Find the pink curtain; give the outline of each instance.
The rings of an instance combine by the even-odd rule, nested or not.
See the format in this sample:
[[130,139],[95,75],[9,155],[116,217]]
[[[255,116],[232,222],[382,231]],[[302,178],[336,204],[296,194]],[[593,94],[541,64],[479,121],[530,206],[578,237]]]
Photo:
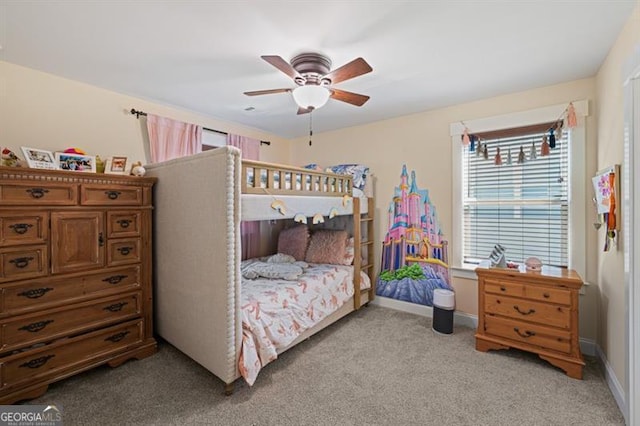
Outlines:
[[[242,221],[241,227],[242,260],[257,257],[260,252],[260,223],[256,221]],[[254,160],[259,160],[259,150],[260,144],[259,140],[232,134],[227,134],[227,144],[239,148],[243,159]]]
[[147,116],[147,127],[149,136],[150,144],[151,163],[155,163],[171,159],[195,154],[202,151],[202,127],[194,124],[185,123],[167,118],[149,114]]

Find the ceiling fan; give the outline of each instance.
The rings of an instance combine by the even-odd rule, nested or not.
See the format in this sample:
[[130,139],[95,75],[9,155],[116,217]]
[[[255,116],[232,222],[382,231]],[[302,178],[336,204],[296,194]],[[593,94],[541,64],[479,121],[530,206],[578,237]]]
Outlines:
[[363,58],[358,58],[336,69],[331,70],[331,60],[325,56],[317,53],[303,53],[292,58],[291,63],[286,62],[282,57],[273,55],[265,55],[260,57],[290,77],[298,87],[244,92],[245,95],[252,96],[291,92],[298,106],[298,114],[305,114],[321,107],[331,98],[357,106],[361,106],[368,101],[369,96],[346,91],[334,88],[333,85],[373,71],[371,67]]

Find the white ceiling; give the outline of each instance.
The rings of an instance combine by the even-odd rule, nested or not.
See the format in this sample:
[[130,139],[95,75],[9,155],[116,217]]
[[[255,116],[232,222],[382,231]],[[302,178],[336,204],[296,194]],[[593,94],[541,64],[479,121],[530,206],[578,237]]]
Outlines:
[[287,61],[299,53],[313,51],[330,56],[335,68],[361,56],[373,67],[373,72],[339,84],[335,87],[368,95],[372,98],[360,108],[334,100],[312,114],[314,133],[331,130],[567,81],[594,76],[636,4],[636,0],[528,0],[334,1],[123,1],[28,1],[0,0],[0,56],[2,60],[127,94],[257,128],[289,139],[309,133],[309,115],[296,115],[297,107],[289,93],[252,97],[244,96],[243,91],[295,87],[291,79],[259,58],[263,55],[280,55]]

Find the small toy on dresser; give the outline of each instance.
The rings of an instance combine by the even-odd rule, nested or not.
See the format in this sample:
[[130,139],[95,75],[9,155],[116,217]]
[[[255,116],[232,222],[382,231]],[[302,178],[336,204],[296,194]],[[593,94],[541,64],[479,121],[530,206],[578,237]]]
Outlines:
[[493,250],[489,257],[490,262],[492,267],[506,268],[507,266],[506,258],[505,253],[506,249],[499,243],[495,245]]
[[132,165],[131,171],[130,175],[141,177],[145,175],[146,171],[146,169],[141,165],[143,164],[139,161]]
[[525,260],[525,264],[527,272],[541,272],[542,270],[542,264],[541,260],[535,257],[530,257]]
[[1,166],[12,167],[22,167],[22,162],[16,154],[8,148],[4,148],[1,150],[0,163]]

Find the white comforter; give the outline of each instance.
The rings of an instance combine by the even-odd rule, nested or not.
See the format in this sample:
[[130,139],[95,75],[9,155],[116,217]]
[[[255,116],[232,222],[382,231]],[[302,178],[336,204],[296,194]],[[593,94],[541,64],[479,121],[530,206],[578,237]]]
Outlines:
[[[288,346],[301,334],[341,307],[353,294],[353,266],[310,264],[298,281],[292,281],[268,279],[242,280],[242,298],[241,302],[243,335],[239,367],[240,372],[249,385],[253,385],[261,368],[278,357],[277,351]],[[370,288],[370,279],[362,272],[361,288]]]

